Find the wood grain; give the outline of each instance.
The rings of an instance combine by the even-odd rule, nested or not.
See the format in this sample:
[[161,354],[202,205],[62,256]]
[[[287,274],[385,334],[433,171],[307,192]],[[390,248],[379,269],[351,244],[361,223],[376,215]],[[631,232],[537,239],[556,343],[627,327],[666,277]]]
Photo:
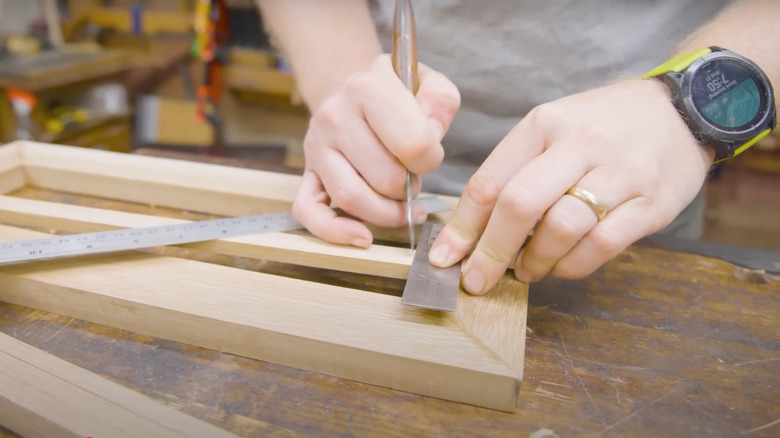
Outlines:
[[520,332],[524,332],[526,327],[528,292],[527,285],[521,283],[514,278],[512,274],[507,274],[491,292],[484,296],[476,296],[465,293],[459,293],[457,307],[456,318],[460,327],[484,345],[494,353],[518,376],[518,392],[523,370],[525,347],[525,336],[521,337],[515,335]]
[[0,334],[0,423],[25,437],[33,438],[102,436],[135,438],[140,436],[161,438],[174,437],[188,438],[193,437],[232,437],[236,436],[205,422],[189,416],[140,394],[28,345],[4,334]]
[[[150,335],[294,367],[412,392],[504,410],[515,410],[522,368],[517,369],[518,348],[524,338],[524,327],[516,324],[525,314],[523,287],[507,276],[503,281],[508,283],[495,295],[508,294],[515,309],[495,307],[496,300],[483,300],[458,309],[457,314],[420,311],[400,304],[399,297],[383,295],[175,258],[138,254],[115,254],[83,260],[66,260],[6,266],[0,269],[1,300]],[[30,238],[43,234],[0,225],[0,241]],[[511,322],[504,334],[511,339],[502,341],[493,335],[468,331],[487,321],[496,328]],[[514,360],[510,367],[502,360],[508,356]],[[149,283],[155,284],[156,292],[148,291]]]

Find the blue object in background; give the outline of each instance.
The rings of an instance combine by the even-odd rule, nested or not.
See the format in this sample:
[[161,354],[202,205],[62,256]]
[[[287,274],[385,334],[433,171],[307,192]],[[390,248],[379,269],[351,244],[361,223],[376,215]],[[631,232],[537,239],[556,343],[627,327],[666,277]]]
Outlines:
[[130,10],[131,24],[131,32],[136,35],[142,34],[143,5],[137,2],[132,5]]
[[279,57],[277,61],[277,68],[281,71],[290,73],[290,69],[286,61],[283,57]]

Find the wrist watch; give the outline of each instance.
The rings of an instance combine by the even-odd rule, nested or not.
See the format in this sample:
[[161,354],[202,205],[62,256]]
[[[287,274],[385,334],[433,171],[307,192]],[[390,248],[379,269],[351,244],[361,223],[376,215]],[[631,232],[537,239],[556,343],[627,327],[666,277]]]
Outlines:
[[715,46],[674,57],[645,74],[641,78],[656,78],[661,80],[670,88],[675,106],[698,141],[715,149],[715,163],[734,157],[745,151],[771,132],[776,126],[776,109],[772,86],[766,74],[752,61],[731,51]]

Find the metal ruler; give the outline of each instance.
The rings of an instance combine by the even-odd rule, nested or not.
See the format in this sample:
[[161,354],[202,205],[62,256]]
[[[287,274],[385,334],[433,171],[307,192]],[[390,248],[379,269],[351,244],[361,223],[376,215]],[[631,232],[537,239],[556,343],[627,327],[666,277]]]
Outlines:
[[447,311],[455,311],[460,287],[460,263],[447,268],[441,268],[434,266],[427,261],[431,245],[443,227],[441,223],[426,222],[422,228],[421,233],[402,297],[402,304],[434,310]]
[[[191,222],[171,225],[127,229],[60,236],[20,241],[0,242],[0,264],[64,257],[77,256],[189,243],[234,237],[295,230],[304,228],[290,213],[270,214]],[[439,197],[430,196],[415,201],[426,208],[429,213],[434,213],[451,210]]]

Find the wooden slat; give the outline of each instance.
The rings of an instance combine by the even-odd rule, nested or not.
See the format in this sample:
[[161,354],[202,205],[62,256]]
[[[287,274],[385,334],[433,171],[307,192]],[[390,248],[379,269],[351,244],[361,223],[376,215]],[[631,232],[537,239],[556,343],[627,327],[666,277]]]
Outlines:
[[0,173],[19,167],[21,164],[20,152],[21,142],[17,142],[0,146]]
[[65,437],[82,438],[87,436],[120,438],[151,437],[165,438],[170,437],[232,437],[236,436],[210,424],[187,415],[33,347],[4,334],[0,334],[0,424],[26,437],[34,438]]
[[28,184],[48,189],[140,203],[229,216],[234,216],[288,211],[301,179],[297,176],[161,158],[147,157],[65,146],[58,146],[24,141],[20,146],[20,154]]
[[21,165],[20,153],[18,144],[11,144],[0,147],[0,194],[5,194],[20,188],[24,185],[25,181]]
[[24,186],[25,181],[23,172],[21,168],[16,168],[4,172],[0,172],[0,194],[9,193],[18,189]]
[[[289,211],[300,184],[301,176],[163,158],[122,154],[112,152],[30,142],[16,142],[28,185],[59,191],[226,216],[236,216]],[[370,227],[377,238],[402,241],[405,230],[386,230]],[[438,196],[453,208],[457,202],[455,197]],[[444,221],[450,214],[441,212],[434,217]]]
[[[322,268],[401,279],[407,277],[413,254],[408,249],[379,245],[374,245],[367,249],[334,245],[308,235],[281,233],[272,233],[179,245],[187,248],[223,254]],[[51,229],[66,233],[78,233],[174,224],[188,222],[183,220],[32,200],[5,196],[0,196],[0,222],[9,225],[32,228]]]
[[[515,410],[522,369],[527,289],[509,276],[504,277],[501,287],[491,293],[488,300],[462,294],[455,314],[422,311],[400,304],[401,298],[186,260],[142,254],[119,254],[84,260],[62,260],[0,267],[1,300],[154,336],[303,369],[421,394],[508,411]],[[0,239],[7,241],[41,236],[28,230],[0,226]]]

